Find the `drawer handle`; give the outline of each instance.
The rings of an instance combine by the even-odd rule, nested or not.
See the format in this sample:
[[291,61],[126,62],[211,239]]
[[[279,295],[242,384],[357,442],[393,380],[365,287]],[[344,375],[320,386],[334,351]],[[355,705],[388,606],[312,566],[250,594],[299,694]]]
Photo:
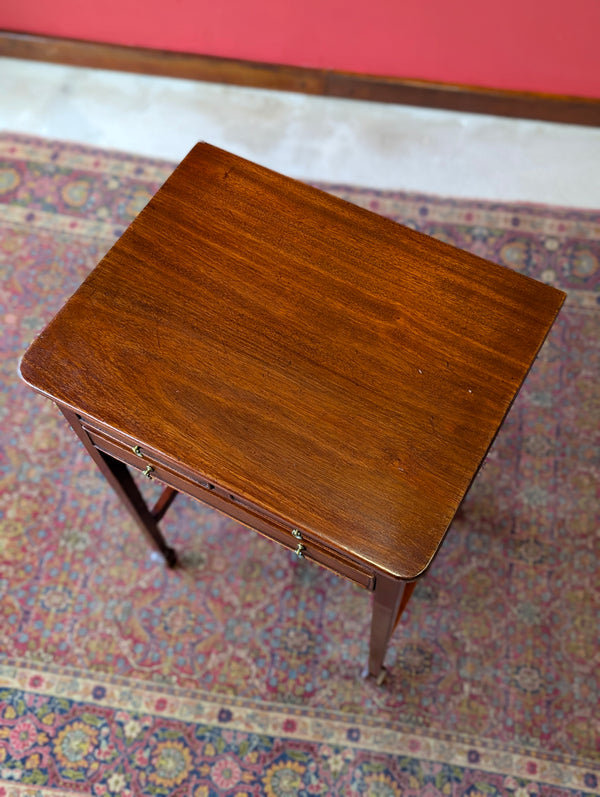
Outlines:
[[140,457],[143,457],[143,454],[139,445],[136,445],[132,447],[132,449],[133,453]]
[[149,479],[152,479],[151,475],[154,471],[154,469],[152,466],[148,465],[143,472],[143,475]]
[[291,533],[296,539],[301,540],[302,540],[301,532],[298,529],[294,528]]
[[294,552],[297,557],[300,558],[304,558],[304,554],[303,553],[306,549],[304,545],[300,543],[299,543],[297,547]]

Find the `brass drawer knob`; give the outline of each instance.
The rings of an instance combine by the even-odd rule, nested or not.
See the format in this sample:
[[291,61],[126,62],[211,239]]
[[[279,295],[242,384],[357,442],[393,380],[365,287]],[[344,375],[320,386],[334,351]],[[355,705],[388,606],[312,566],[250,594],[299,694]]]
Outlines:
[[291,533],[296,539],[301,540],[302,538],[301,533],[298,529],[294,528]]
[[132,447],[132,449],[133,453],[140,457],[143,457],[143,454],[139,445],[136,445]]
[[304,553],[303,553],[306,549],[304,545],[300,543],[299,543],[297,547],[294,552],[295,554],[298,558],[302,558],[304,557]]
[[154,471],[154,469],[152,466],[148,465],[143,472],[143,475],[149,479],[152,479],[151,475]]

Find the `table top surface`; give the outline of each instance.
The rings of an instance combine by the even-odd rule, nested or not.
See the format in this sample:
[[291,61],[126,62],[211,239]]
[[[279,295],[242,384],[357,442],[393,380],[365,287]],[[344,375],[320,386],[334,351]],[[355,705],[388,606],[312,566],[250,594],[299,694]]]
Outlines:
[[20,366],[24,381],[57,401],[147,445],[338,550],[398,578],[415,578],[427,569],[564,300],[564,293],[206,144],[197,145],[27,352]]

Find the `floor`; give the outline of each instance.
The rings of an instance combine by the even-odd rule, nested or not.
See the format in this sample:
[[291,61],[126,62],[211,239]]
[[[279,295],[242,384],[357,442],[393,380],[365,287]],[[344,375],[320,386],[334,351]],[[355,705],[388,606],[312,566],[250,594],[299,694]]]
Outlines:
[[0,129],[64,139],[179,161],[197,140],[204,140],[300,179],[426,192],[449,196],[535,202],[600,209],[600,129],[318,97],[38,63],[0,57]]

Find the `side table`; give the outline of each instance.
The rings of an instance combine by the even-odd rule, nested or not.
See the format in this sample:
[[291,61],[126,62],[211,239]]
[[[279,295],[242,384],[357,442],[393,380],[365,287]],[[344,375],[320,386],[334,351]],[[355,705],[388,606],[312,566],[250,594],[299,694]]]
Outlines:
[[[136,522],[173,568],[178,556],[163,538],[158,523],[177,492],[186,493],[374,593],[368,673],[381,680],[388,642],[418,579],[426,572],[563,302],[564,293],[211,146],[198,143],[25,354],[20,367],[23,380],[57,404]],[[128,469],[135,468],[166,486],[157,506],[147,507]]]

